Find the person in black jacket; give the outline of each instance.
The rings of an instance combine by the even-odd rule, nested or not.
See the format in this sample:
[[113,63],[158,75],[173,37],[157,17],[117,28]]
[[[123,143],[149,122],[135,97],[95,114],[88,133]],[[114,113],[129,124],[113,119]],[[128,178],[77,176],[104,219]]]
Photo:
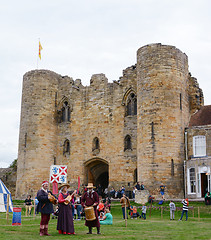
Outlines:
[[51,193],[53,195],[49,190],[48,192],[48,182],[43,180],[42,187],[37,193],[37,198],[39,202],[37,207],[37,211],[40,212],[41,212],[40,232],[40,236],[46,235],[48,236],[51,234],[48,234],[48,225],[50,218],[50,214],[54,212],[53,208],[53,204],[50,202],[49,197],[49,193]]

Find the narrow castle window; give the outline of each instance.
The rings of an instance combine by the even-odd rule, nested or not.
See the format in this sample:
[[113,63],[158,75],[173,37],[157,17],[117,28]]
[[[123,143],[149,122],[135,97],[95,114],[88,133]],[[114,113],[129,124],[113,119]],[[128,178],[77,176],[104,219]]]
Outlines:
[[67,101],[65,101],[62,108],[62,115],[61,113],[62,117],[61,115],[62,119],[62,122],[66,122],[70,121],[70,109],[69,105]]
[[93,144],[92,151],[97,150],[95,149],[99,150],[100,148],[99,140],[96,136],[93,140]]
[[175,160],[171,159],[171,176],[174,176],[174,161]]
[[182,110],[182,94],[180,92],[180,110]]
[[24,144],[25,149],[27,145],[27,133],[25,133],[25,139],[24,142],[25,140]]
[[64,143],[63,152],[63,154],[70,154],[70,143],[68,139],[66,139]]
[[133,93],[132,92],[128,98],[126,108],[126,116],[135,115],[137,115],[137,99],[135,94]]
[[124,143],[124,151],[128,150],[132,150],[132,147],[131,136],[127,135],[125,138]]
[[137,183],[138,179],[137,171],[137,167],[134,171],[134,183]]

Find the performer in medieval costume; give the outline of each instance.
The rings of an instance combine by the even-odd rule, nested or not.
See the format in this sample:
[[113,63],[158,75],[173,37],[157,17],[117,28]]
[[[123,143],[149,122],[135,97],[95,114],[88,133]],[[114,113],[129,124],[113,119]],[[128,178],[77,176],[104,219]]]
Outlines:
[[87,218],[85,224],[89,229],[89,232],[86,234],[92,234],[92,227],[96,227],[97,229],[97,234],[101,234],[100,231],[100,223],[98,217],[97,211],[97,207],[99,203],[99,197],[97,193],[93,190],[94,187],[92,183],[88,183],[87,190],[88,191],[84,193],[81,200],[81,203],[84,208],[91,206],[95,207],[94,208],[94,211],[96,219],[92,221],[87,221]]
[[40,236],[46,235],[48,236],[51,234],[48,234],[48,225],[50,218],[50,214],[54,212],[53,207],[53,205],[50,201],[50,199],[49,192],[52,196],[53,194],[49,191],[48,190],[48,182],[43,180],[42,187],[37,193],[37,198],[39,202],[37,208],[37,212],[41,212],[40,232]]
[[67,191],[70,186],[69,184],[62,184],[58,189],[60,190],[59,193],[58,201],[59,205],[59,212],[57,224],[57,229],[59,232],[59,234],[66,234],[70,235],[71,234],[75,234],[73,221],[72,210],[71,202],[76,192],[75,190],[71,196],[70,193]]

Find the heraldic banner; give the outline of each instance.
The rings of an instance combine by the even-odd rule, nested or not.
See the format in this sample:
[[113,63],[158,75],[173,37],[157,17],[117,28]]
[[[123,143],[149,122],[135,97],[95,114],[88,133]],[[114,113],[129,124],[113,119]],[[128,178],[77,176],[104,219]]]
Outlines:
[[50,183],[54,184],[53,185],[53,194],[57,194],[58,192],[58,183],[67,183],[67,166],[65,165],[51,165],[50,170]]

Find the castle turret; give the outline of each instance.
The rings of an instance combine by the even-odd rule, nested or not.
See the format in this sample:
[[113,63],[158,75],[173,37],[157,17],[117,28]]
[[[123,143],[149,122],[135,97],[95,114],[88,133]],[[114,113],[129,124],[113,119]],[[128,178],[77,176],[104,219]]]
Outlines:
[[165,184],[168,195],[183,195],[183,171],[184,149],[184,129],[188,124],[189,119],[188,78],[188,61],[187,56],[178,49],[172,46],[168,46],[159,44],[151,44],[140,48],[137,53],[137,100],[138,104],[137,127],[137,154],[138,176],[139,181],[143,181],[152,194],[159,194],[159,187],[161,183]]
[[18,164],[17,172],[16,193],[16,197],[24,198],[27,193],[32,195],[34,198],[34,195],[40,187],[41,181],[49,179],[49,175],[50,165],[54,163],[54,152],[56,148],[56,136],[57,126],[55,123],[55,108],[58,84],[59,75],[56,74],[50,71],[42,70],[29,71],[24,75],[23,80],[22,98],[21,115],[19,141]]

